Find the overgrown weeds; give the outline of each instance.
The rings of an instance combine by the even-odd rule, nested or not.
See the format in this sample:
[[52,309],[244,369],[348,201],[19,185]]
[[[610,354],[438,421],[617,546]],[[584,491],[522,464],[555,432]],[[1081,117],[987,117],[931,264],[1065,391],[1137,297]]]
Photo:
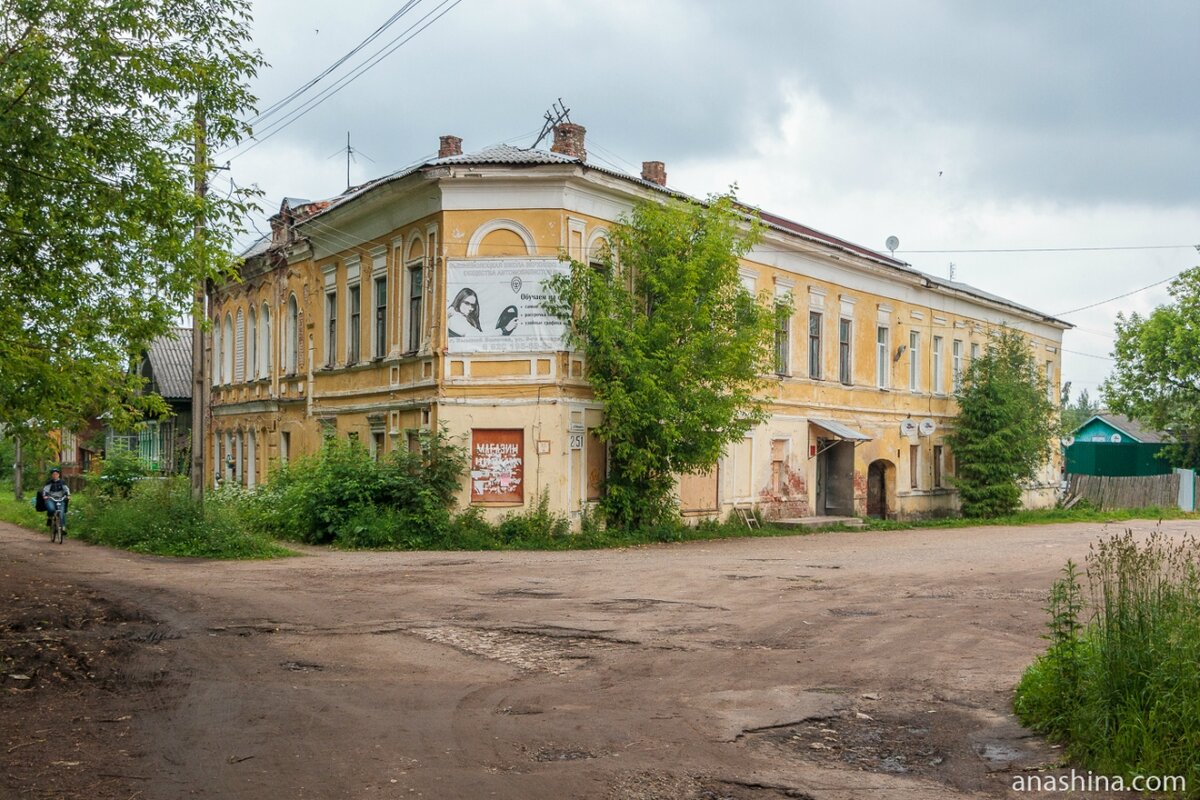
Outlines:
[[68,534],[89,542],[154,555],[227,559],[271,558],[290,554],[287,550],[271,541],[268,537],[248,531],[239,515],[241,493],[222,491],[210,493],[205,503],[199,504],[192,499],[189,481],[184,477],[142,480],[133,484],[128,496],[100,494],[89,496],[81,507],[72,508]]
[[1141,543],[1128,531],[1094,545],[1086,561],[1087,604],[1083,600],[1074,565],[1070,563],[1052,590],[1048,607],[1050,649],[1027,670],[1016,689],[1015,708],[1024,723],[1068,744],[1068,753],[1096,772],[1114,775],[1182,775],[1191,789],[1189,796],[1200,796],[1200,662],[1200,543],[1190,536],[1174,541],[1158,531]]

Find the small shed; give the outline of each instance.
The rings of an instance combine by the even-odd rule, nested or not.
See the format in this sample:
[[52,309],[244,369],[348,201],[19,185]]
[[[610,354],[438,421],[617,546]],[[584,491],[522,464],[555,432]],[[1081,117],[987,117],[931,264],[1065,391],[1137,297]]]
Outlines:
[[1167,435],[1163,432],[1152,429],[1124,415],[1101,413],[1090,418],[1075,431],[1069,444],[1065,449],[1066,473],[1080,475],[1123,476],[1146,476],[1172,473],[1172,465],[1165,459],[1157,456],[1167,444]]

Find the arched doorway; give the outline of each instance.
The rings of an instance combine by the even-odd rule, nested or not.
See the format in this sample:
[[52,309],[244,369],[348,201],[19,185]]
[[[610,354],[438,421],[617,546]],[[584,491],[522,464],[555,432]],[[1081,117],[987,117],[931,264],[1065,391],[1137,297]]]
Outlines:
[[891,462],[884,460],[876,460],[869,465],[867,477],[867,516],[883,519],[888,518],[890,510],[889,499],[894,488],[895,467]]

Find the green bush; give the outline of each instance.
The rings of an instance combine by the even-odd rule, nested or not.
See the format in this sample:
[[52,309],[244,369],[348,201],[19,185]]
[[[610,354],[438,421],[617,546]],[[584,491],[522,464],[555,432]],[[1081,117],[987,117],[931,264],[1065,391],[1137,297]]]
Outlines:
[[138,480],[127,496],[102,494],[91,497],[82,507],[71,511],[70,534],[86,541],[148,554],[210,558],[266,558],[288,555],[288,551],[261,535],[248,532],[238,514],[237,498],[222,497],[223,492],[213,492],[202,506],[192,500],[189,481],[185,478]]
[[1073,571],[1056,584],[1051,596],[1050,647],[1025,673],[1018,686],[1013,706],[1024,723],[1068,744],[1068,754],[1096,772],[1117,775],[1184,775],[1193,797],[1200,796],[1200,693],[1200,543],[1190,537],[1176,542],[1157,532],[1141,545],[1129,531],[1097,544],[1087,562],[1091,619],[1080,623],[1083,607]]
[[98,486],[101,494],[109,496],[128,497],[135,483],[148,475],[136,452],[123,449],[114,449],[106,453],[106,457],[100,462]]
[[259,533],[315,544],[332,543],[348,547],[407,547],[411,543],[440,541],[451,528],[450,511],[467,462],[462,448],[452,444],[444,432],[423,436],[419,453],[399,449],[376,461],[359,441],[328,440],[319,453],[281,468],[250,502],[247,517]]

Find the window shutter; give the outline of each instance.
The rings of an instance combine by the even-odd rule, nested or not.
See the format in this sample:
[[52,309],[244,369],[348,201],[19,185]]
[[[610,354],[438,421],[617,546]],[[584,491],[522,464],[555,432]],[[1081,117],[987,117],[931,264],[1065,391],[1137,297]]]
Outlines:
[[245,379],[245,320],[243,312],[240,308],[237,313],[235,328],[234,376],[233,377],[235,382],[243,382]]

